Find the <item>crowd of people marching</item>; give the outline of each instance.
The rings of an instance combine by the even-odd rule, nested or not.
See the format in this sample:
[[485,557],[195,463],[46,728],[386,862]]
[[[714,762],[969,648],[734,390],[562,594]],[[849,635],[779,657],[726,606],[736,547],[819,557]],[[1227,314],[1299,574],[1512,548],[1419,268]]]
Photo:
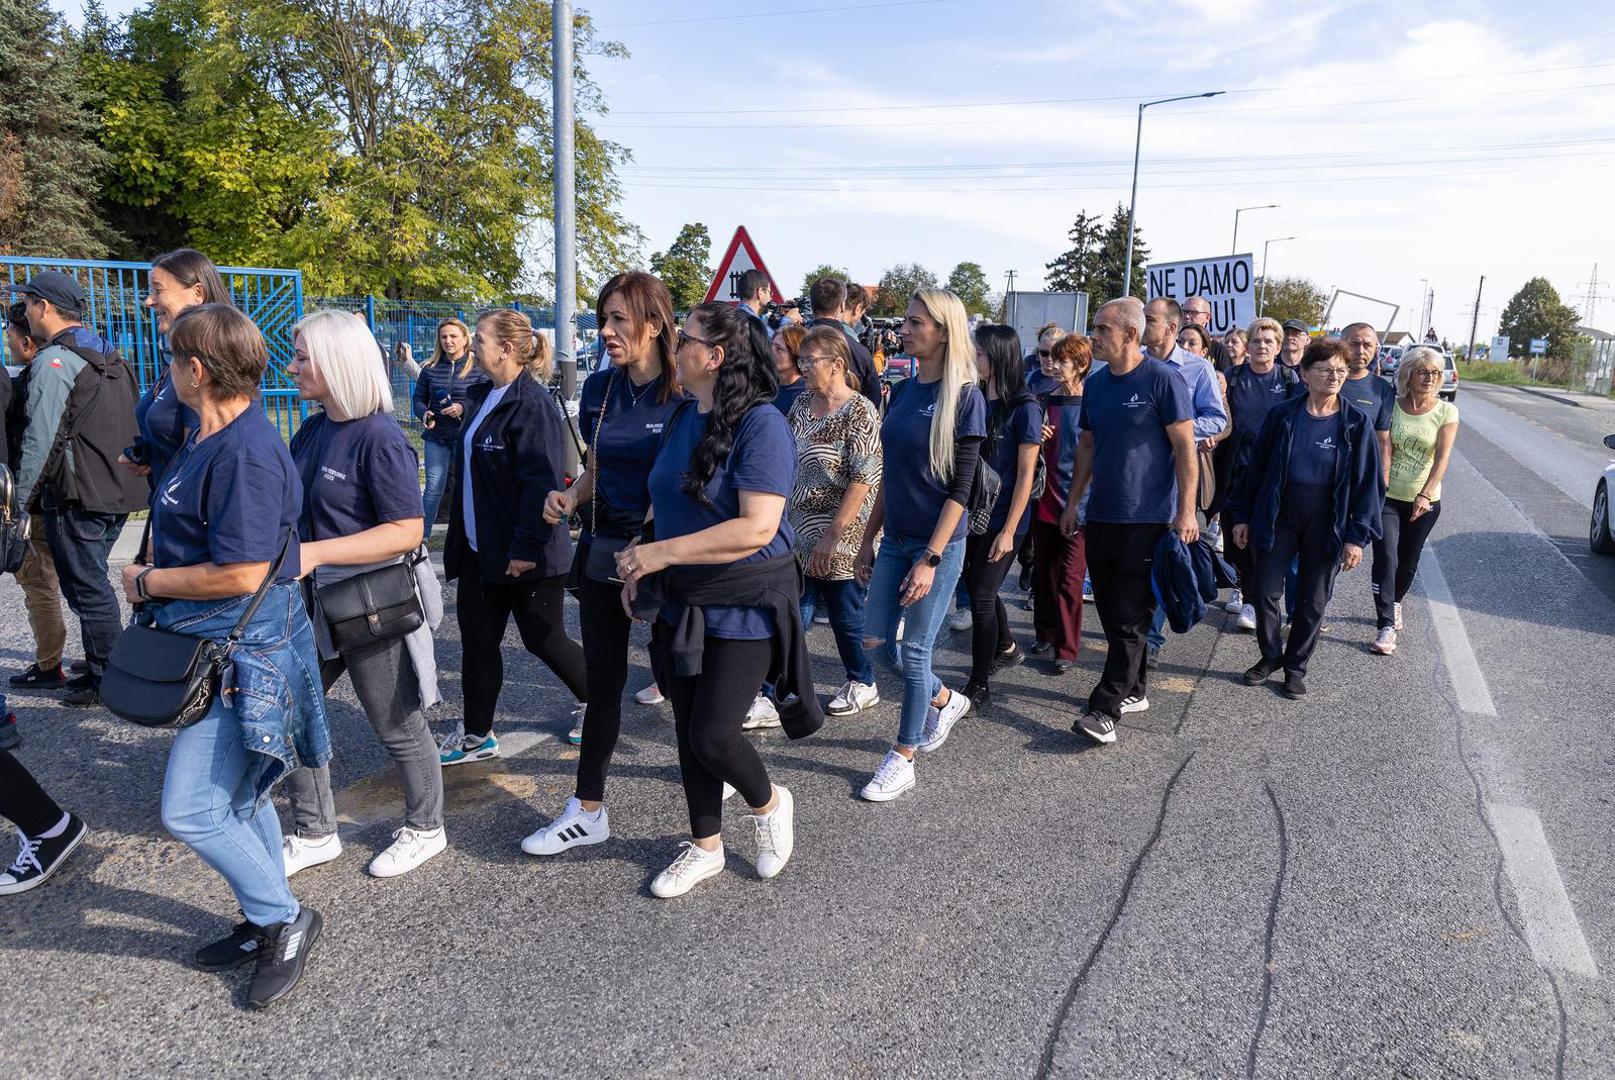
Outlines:
[[[257,963],[249,1003],[265,1007],[296,986],[323,922],[287,879],[341,855],[324,697],[343,673],[402,782],[403,822],[367,868],[381,879],[408,873],[447,847],[442,770],[500,756],[496,722],[508,623],[574,699],[569,738],[580,747],[573,796],[519,846],[543,859],[610,839],[605,789],[621,725],[633,623],[649,623],[654,683],[635,692],[641,703],[671,703],[691,838],[649,885],[655,897],[677,897],[725,868],[722,805],[738,795],[750,810],[758,876],[779,875],[795,851],[795,802],[745,732],[778,724],[793,740],[881,702],[881,668],[900,699],[896,732],[859,795],[881,803],[915,788],[917,758],[941,750],[961,718],[991,702],[995,675],[1032,657],[1057,678],[1079,657],[1084,601],[1093,602],[1107,642],[1101,674],[1072,718],[1075,737],[1111,744],[1123,715],[1149,710],[1148,679],[1170,626],[1182,633],[1225,586],[1230,629],[1256,632],[1250,685],[1281,675],[1284,695],[1299,698],[1337,576],[1372,552],[1377,654],[1392,654],[1421,550],[1437,517],[1458,411],[1439,399],[1440,355],[1414,348],[1391,383],[1373,372],[1379,335],[1361,323],[1326,341],[1265,317],[1215,340],[1205,299],[1114,299],[1096,308],[1088,334],[1045,326],[1028,356],[1012,327],[972,324],[953,293],[923,288],[910,299],[899,334],[913,374],[884,388],[869,351],[853,336],[847,284],[827,277],[812,288],[813,324],[769,328],[761,316],[766,280],[742,282],[743,304],[701,303],[679,322],[666,286],[642,271],[611,277],[596,301],[603,360],[581,387],[577,429],[550,390],[551,346],[522,313],[500,310],[442,324],[411,401],[424,430],[425,468],[398,420],[380,347],[361,317],[321,309],[295,325],[290,375],[314,411],[287,444],[257,400],[269,352],[205,256],[181,249],[153,262],[148,300],[165,344],[165,369],[143,396],[117,350],[84,323],[86,296],[72,276],[47,271],[12,287],[7,347],[22,367],[5,413],[16,504],[33,516],[20,570],[37,655],[13,687],[68,690],[69,705],[112,707],[142,653],[127,643],[107,561],[128,514],[150,507],[140,555],[120,576],[141,631],[223,643],[219,680],[176,728],[161,796],[162,823],[230,884],[242,921],[194,956],[206,971]],[[0,700],[0,813],[18,827],[20,852],[0,881],[0,895],[36,888],[86,837],[86,823],[51,800],[14,755],[16,721]],[[443,593],[425,543],[444,498],[450,520],[441,564],[455,591],[463,692],[458,724],[436,736],[426,716],[439,702],[435,639]],[[971,628],[969,679],[950,687],[933,671],[933,651],[945,627]],[[807,635],[822,614],[833,636],[845,682],[824,696],[814,684]],[[1024,650],[1014,639],[1001,590],[1018,561],[1036,635]],[[85,663],[71,677],[64,668],[63,597],[80,620]],[[268,796],[284,778],[288,827]],[[576,600],[580,641],[567,633],[567,595]]]

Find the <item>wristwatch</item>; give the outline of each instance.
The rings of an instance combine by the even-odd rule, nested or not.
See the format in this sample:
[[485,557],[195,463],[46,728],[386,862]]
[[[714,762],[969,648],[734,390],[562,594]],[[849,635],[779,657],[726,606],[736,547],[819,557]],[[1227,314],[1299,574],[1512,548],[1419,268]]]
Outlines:
[[922,559],[927,566],[934,569],[940,565],[942,556],[928,548],[922,553]]

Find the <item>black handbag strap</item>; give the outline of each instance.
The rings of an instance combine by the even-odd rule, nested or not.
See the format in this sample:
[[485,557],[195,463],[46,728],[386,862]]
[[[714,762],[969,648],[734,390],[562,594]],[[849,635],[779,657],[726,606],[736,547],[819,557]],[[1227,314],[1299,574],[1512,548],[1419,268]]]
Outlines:
[[288,553],[291,539],[295,530],[288,530],[279,554],[271,566],[248,606],[226,639],[231,642],[237,642],[244,633],[247,626],[261,605],[270,587],[275,581]]

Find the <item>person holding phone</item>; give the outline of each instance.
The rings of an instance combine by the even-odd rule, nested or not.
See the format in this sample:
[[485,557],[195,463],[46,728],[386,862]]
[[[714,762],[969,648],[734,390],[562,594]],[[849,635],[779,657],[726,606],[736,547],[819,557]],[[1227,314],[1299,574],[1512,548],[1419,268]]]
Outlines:
[[456,317],[439,322],[433,356],[419,371],[412,395],[412,412],[422,422],[425,478],[423,497],[424,531],[429,536],[437,515],[451,472],[454,452],[466,415],[466,404],[472,389],[487,385],[488,378],[478,367],[471,348],[471,336],[466,324]]

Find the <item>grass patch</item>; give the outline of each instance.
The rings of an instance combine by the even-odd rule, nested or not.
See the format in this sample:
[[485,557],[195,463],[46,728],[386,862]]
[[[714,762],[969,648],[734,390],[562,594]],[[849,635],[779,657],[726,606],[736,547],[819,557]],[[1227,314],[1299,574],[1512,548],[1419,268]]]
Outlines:
[[1472,362],[1458,361],[1457,367],[1461,382],[1475,382],[1502,385],[1533,385],[1533,380],[1516,364],[1512,362],[1495,363],[1483,361]]

